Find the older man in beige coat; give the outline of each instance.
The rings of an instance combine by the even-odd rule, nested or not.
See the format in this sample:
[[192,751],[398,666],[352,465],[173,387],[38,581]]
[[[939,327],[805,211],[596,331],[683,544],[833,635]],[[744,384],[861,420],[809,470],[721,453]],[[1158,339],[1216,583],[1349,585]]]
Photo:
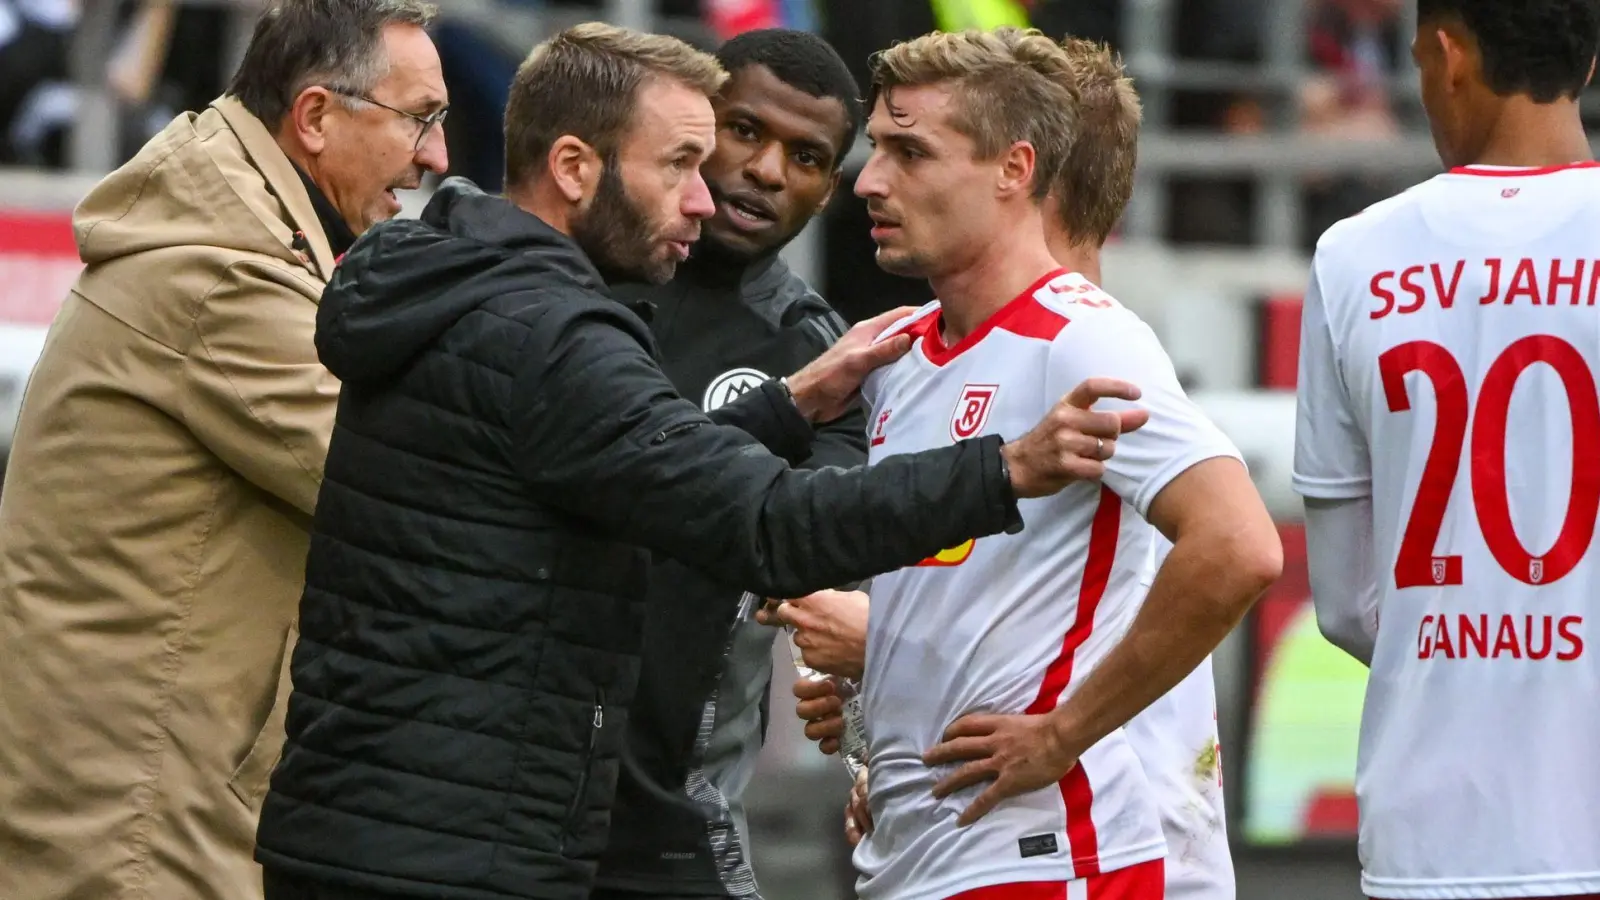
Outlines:
[[447,100],[436,53],[424,29],[434,10],[419,0],[280,0],[265,12],[228,94],[200,113],[181,116],[89,194],[76,211],[75,226],[85,270],[62,307],[28,387],[0,500],[0,898],[7,900],[243,900],[261,894],[260,870],[251,859],[258,805],[281,745],[287,672],[312,517],[339,387],[318,361],[313,339],[318,299],[339,255],[366,227],[399,211],[394,193],[447,166],[440,123]]

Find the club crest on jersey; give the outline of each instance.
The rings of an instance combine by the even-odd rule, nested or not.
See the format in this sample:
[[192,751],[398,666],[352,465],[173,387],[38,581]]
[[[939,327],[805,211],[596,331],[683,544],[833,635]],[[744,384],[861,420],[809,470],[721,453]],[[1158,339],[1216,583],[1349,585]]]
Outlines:
[[1434,558],[1432,561],[1432,576],[1435,584],[1441,585],[1446,582],[1448,569],[1447,562],[1444,558]]
[[703,410],[708,412],[731,402],[769,379],[766,374],[753,368],[743,367],[727,371],[713,379],[705,390],[702,403]]
[[998,385],[990,384],[966,384],[952,415],[950,434],[954,440],[961,441],[977,435],[985,425],[998,390]]

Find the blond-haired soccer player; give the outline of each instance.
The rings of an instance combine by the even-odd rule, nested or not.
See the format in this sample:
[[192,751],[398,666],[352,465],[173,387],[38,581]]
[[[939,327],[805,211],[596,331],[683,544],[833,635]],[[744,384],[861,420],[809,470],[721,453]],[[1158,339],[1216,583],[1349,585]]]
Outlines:
[[[868,204],[880,265],[894,273],[928,279],[940,299],[895,327],[914,341],[908,356],[874,374],[862,393],[871,408],[871,461],[935,446],[973,434],[1013,432],[1085,378],[1111,377],[1136,384],[1148,425],[1097,446],[1106,468],[1102,483],[1083,483],[1031,508],[1030,526],[1019,535],[976,540],[875,580],[864,673],[875,829],[855,850],[862,898],[1162,897],[1165,846],[1156,791],[1121,726],[1198,667],[1281,569],[1277,532],[1233,447],[1185,396],[1166,355],[1148,327],[1087,279],[1058,265],[1045,238],[1045,207],[1081,127],[1071,57],[1044,35],[973,32],[928,35],[887,50],[875,60],[868,136],[875,148],[855,187]],[[1099,412],[1111,422],[1133,412],[1127,401],[1111,401]],[[1154,572],[1158,533],[1174,541],[1160,572]]]
[[[1168,851],[1165,866],[1165,887],[1168,900],[1233,900],[1235,881],[1225,826],[1212,666],[1209,657],[1174,688],[1128,722],[1126,734],[1154,789]],[[1045,205],[1044,225],[1048,246],[1058,263],[1099,284],[1101,251],[1131,200],[1141,114],[1139,98],[1119,59],[1104,44],[1070,37],[1063,41],[1079,95],[1079,131]],[[795,627],[809,665],[850,675],[860,671],[865,645],[867,595],[858,592],[823,592],[779,606],[777,618]],[[806,733],[829,744],[842,727],[838,700],[830,683],[804,679],[796,683],[797,713],[809,722]],[[863,777],[854,791],[845,829],[853,844],[871,827]],[[1028,34],[1022,30],[1000,30],[1001,37],[1015,41]]]
[[[1155,790],[1168,846],[1165,874],[1167,900],[1233,900],[1237,890],[1226,830],[1213,665],[1209,656],[1194,671],[1127,723],[1125,731]],[[1073,63],[1080,95],[1080,131],[1046,207],[1055,213],[1045,217],[1047,241],[1057,261],[1096,284],[1101,284],[1100,254],[1132,198],[1141,115],[1139,96],[1116,55],[1104,44],[1071,36],[1061,43]],[[1158,557],[1168,547],[1166,540],[1158,540]]]

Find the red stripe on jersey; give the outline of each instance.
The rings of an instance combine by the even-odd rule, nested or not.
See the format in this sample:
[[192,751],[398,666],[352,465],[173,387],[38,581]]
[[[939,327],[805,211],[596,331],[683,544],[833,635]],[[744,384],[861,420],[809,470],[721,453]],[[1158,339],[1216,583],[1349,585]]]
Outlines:
[[[1136,864],[1113,872],[1086,878],[1085,885],[1088,900],[1165,900],[1164,860],[1156,859]],[[947,900],[1066,900],[1070,896],[1068,882],[1023,882],[984,886],[955,895]]]
[[1165,894],[1164,859],[1157,859],[1133,865],[1089,880],[1087,884],[1087,900],[1164,900]]
[[1021,306],[1006,320],[997,324],[996,328],[1024,337],[1047,341],[1052,341],[1068,323],[1068,318],[1033,301],[1030,293],[1030,302]]
[[1022,882],[990,885],[963,892],[952,896],[947,900],[1067,900],[1067,882]]
[[921,351],[932,364],[942,366],[972,347],[997,328],[1026,337],[1052,340],[1068,322],[1065,317],[1040,305],[1032,296],[1052,280],[1070,272],[1064,268],[1058,268],[1041,277],[1016,297],[986,319],[954,346],[947,346],[942,335],[943,309],[916,323],[907,333],[922,338]]
[[1450,170],[1451,174],[1469,175],[1487,177],[1521,177],[1545,175],[1563,171],[1600,167],[1600,161],[1581,161],[1572,163],[1542,167],[1501,169],[1472,166],[1455,167]]
[[[1092,633],[1095,614],[1109,582],[1120,534],[1122,500],[1115,492],[1102,485],[1098,506],[1092,522],[1088,551],[1081,582],[1076,619],[1064,637],[1060,653],[1047,667],[1038,695],[1025,712],[1032,715],[1044,714],[1054,709],[1072,678],[1074,655]],[[1090,877],[1099,873],[1097,832],[1092,817],[1093,791],[1081,761],[1058,785],[1066,807],[1067,835],[1076,878]]]

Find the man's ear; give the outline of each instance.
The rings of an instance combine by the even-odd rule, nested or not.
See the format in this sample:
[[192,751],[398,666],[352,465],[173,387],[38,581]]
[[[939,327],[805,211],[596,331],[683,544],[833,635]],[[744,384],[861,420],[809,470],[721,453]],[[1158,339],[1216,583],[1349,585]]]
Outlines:
[[311,86],[303,90],[294,100],[287,115],[285,126],[310,155],[320,154],[326,146],[328,119],[338,101],[328,89],[320,86]]
[[819,212],[826,209],[831,199],[841,182],[843,173],[842,162],[839,167],[834,170],[830,178],[827,191],[819,203],[817,208]]
[[599,182],[603,168],[603,164],[594,148],[575,136],[563,135],[552,144],[547,160],[551,180],[570,204],[579,205],[592,195]]
[[1452,89],[1459,90],[1470,80],[1477,76],[1482,61],[1476,43],[1469,33],[1450,22],[1436,30],[1436,37],[1439,42],[1444,65],[1445,81]]
[[1004,196],[1020,193],[1027,194],[1032,192],[1033,181],[1036,175],[1036,153],[1031,143],[1024,141],[1017,141],[1001,155],[999,177],[996,184],[997,193]]

